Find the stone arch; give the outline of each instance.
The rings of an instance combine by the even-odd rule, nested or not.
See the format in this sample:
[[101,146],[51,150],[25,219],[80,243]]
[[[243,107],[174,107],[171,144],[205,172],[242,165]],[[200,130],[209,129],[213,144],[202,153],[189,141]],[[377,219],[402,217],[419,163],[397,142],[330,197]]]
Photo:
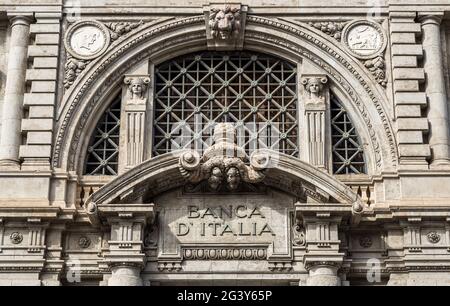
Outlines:
[[[142,201],[142,197],[150,192],[152,196],[156,196],[164,192],[185,185],[185,179],[182,175],[179,168],[179,159],[186,150],[180,150],[172,153],[167,153],[148,160],[112,180],[90,196],[86,203],[88,211],[90,204],[99,205],[130,203],[137,204]],[[287,192],[297,196],[301,191],[319,202],[326,202],[342,204],[351,208],[355,203],[361,205],[358,195],[344,184],[332,176],[294,157],[276,153],[277,162],[276,167],[267,168],[266,177],[263,182],[267,185]]]
[[[56,142],[53,154],[53,166],[65,170],[76,171],[79,166],[78,162],[81,155],[82,147],[80,139],[86,138],[92,121],[92,115],[102,109],[102,102],[111,94],[121,81],[121,76],[129,69],[148,57],[155,64],[176,56],[206,49],[206,36],[204,16],[196,16],[177,20],[170,19],[147,24],[135,30],[126,37],[115,42],[105,54],[89,64],[70,89],[65,93],[58,116]],[[387,101],[386,95],[378,85],[372,85],[371,76],[358,61],[351,58],[336,42],[317,30],[305,24],[296,24],[249,15],[245,31],[244,49],[261,51],[298,61],[308,60],[329,75],[333,84],[346,98],[343,103],[349,111],[356,111],[355,124],[363,139],[368,142],[368,150],[369,173],[375,173],[395,167],[397,163],[397,152],[394,135],[383,101]],[[380,147],[382,143],[389,145],[384,148]]]

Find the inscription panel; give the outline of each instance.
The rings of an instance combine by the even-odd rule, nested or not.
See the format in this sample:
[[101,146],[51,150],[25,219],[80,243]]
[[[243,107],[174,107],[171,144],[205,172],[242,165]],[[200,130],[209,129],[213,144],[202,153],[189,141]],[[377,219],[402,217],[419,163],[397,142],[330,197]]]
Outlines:
[[291,215],[293,208],[293,198],[276,191],[270,190],[265,194],[242,194],[216,195],[212,194],[196,195],[182,194],[181,190],[177,190],[158,197],[155,202],[158,206],[159,214],[158,214],[160,230],[159,241],[159,258],[171,257],[187,260],[256,260],[269,259],[273,257],[291,257]]

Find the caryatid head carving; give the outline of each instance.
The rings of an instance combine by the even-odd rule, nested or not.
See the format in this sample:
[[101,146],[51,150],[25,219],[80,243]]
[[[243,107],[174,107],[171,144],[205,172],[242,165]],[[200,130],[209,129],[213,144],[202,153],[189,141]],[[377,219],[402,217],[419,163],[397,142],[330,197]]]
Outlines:
[[210,19],[209,23],[211,28],[211,35],[215,38],[219,38],[224,40],[229,39],[233,36],[234,33],[238,33],[240,30],[240,9],[236,8],[231,8],[230,6],[226,6],[225,9],[212,9],[210,13]]
[[145,92],[147,88],[147,86],[150,82],[150,78],[146,77],[126,77],[124,81],[128,86],[128,92],[131,98],[131,100],[141,100],[145,99]]
[[323,100],[324,98],[324,94],[323,92],[324,86],[327,82],[327,78],[325,77],[305,77],[301,79],[301,83],[305,86],[305,90],[309,95],[310,102],[319,102]]

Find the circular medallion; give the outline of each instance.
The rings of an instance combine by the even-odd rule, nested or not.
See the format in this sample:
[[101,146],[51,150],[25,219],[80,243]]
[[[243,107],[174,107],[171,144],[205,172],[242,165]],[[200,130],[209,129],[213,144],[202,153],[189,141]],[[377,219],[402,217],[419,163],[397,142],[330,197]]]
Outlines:
[[84,248],[83,249],[87,248],[91,245],[91,241],[88,237],[84,236],[81,236],[78,241],[78,246],[79,244],[80,248]]
[[369,248],[371,247],[373,243],[371,237],[367,236],[363,236],[359,238],[359,243],[361,247],[365,248]]
[[387,43],[387,38],[385,33],[380,24],[374,21],[368,20],[358,20],[350,23],[343,29],[343,42],[346,49],[354,56],[360,59],[371,59],[381,54],[386,49]]
[[435,244],[439,242],[441,238],[439,234],[436,231],[432,231],[427,234],[427,238],[429,242]]
[[88,60],[94,59],[104,53],[110,44],[110,31],[102,24],[100,22],[88,20],[79,22],[70,27],[65,36],[65,40],[64,41],[66,50],[74,57],[79,59]]
[[17,232],[13,232],[10,236],[10,239],[13,244],[20,244],[23,240],[23,235],[21,233]]

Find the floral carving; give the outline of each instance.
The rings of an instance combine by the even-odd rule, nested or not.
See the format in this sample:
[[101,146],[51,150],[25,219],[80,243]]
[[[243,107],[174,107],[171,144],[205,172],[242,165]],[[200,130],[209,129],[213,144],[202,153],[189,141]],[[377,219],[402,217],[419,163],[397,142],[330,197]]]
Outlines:
[[342,36],[342,31],[345,27],[345,23],[333,22],[309,22],[309,25],[325,33],[326,34],[331,36],[337,40],[340,41]]
[[240,9],[233,7],[227,6],[223,9],[212,8],[210,12],[210,18],[209,22],[211,34],[212,38],[218,38],[224,40],[230,39],[234,35],[238,35],[241,28],[240,19]]
[[380,56],[370,60],[366,60],[364,63],[365,67],[370,71],[380,85],[385,86],[387,85],[387,82],[385,70],[386,68],[384,58]]
[[441,238],[439,234],[436,231],[432,231],[427,234],[427,238],[429,242],[435,244],[439,242]]
[[23,240],[23,235],[21,233],[17,232],[13,232],[10,236],[10,239],[13,244],[20,244]]
[[192,183],[196,183],[207,180],[211,189],[217,191],[223,186],[226,186],[228,190],[232,191],[237,189],[242,181],[249,183],[257,183],[262,181],[265,177],[264,171],[270,161],[270,157],[261,151],[255,151],[250,158],[250,165],[245,164],[246,155],[244,149],[236,146],[236,131],[231,123],[219,123],[214,130],[214,138],[215,144],[207,149],[204,153],[202,159],[197,152],[191,151],[184,153],[179,160],[179,168],[182,175],[186,180]]
[[138,22],[115,22],[105,23],[105,25],[111,32],[111,39],[116,41],[119,37],[128,33],[134,29],[137,28],[143,24],[145,23],[142,20]]
[[294,224],[293,229],[293,245],[296,246],[304,246],[306,245],[306,241],[305,230],[297,220],[296,224]]
[[77,59],[68,54],[67,60],[65,66],[65,77],[63,83],[65,88],[68,89],[73,84],[80,73],[85,69],[87,65],[90,61]]

